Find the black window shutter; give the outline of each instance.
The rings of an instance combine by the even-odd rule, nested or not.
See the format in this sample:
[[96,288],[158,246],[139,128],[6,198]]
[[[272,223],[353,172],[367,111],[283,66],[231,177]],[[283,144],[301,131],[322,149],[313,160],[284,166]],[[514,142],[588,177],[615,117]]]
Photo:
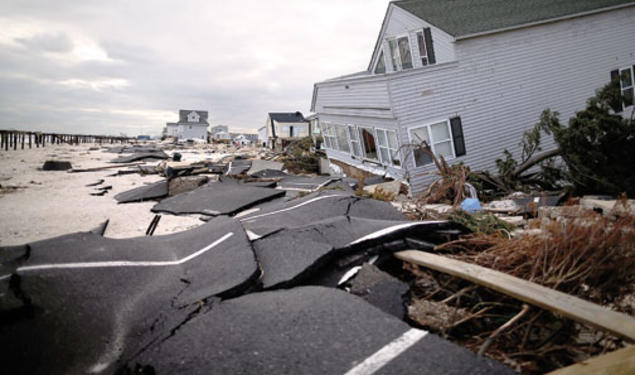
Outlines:
[[451,127],[454,144],[456,157],[462,156],[466,154],[465,142],[462,128],[461,117],[455,117],[450,119],[450,123]]
[[619,70],[617,70],[617,69],[610,72],[611,79],[611,83],[617,85],[617,89],[619,90],[619,95],[615,98],[616,99],[611,101],[610,106],[616,113],[621,111],[623,110],[621,100],[621,94],[620,75]]
[[426,48],[427,52],[428,60],[429,64],[435,64],[436,62],[434,51],[433,42],[430,28],[425,28],[424,31]]

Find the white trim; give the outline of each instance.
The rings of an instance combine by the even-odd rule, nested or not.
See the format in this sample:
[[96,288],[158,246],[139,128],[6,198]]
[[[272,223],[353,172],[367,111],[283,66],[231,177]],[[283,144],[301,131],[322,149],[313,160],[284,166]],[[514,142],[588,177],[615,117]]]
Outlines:
[[[622,107],[622,112],[624,112],[635,104],[635,70],[633,65],[627,67],[618,69],[618,74],[620,89],[620,103]],[[621,76],[623,71],[629,71],[630,73],[631,82],[630,86],[622,86],[622,80]],[[631,95],[633,103],[629,105],[625,105],[623,98],[623,92],[629,89],[634,92]]]
[[399,337],[380,349],[344,374],[347,375],[372,375],[401,354],[425,337],[428,333],[427,331],[411,328]]
[[[403,162],[401,155],[399,151],[400,147],[399,142],[399,138],[397,134],[397,129],[389,129],[381,127],[376,127],[375,129],[376,135],[378,130],[384,131],[386,138],[387,146],[381,146],[379,142],[379,136],[376,137],[377,144],[377,148],[383,147],[387,149],[391,158],[391,160],[387,163],[381,160],[382,164],[392,167],[398,168],[402,168]],[[393,150],[390,146],[390,142],[388,140],[388,132],[394,133],[397,146],[394,150],[397,154],[397,158],[399,159],[400,165],[394,165],[392,158],[392,150]],[[381,158],[381,152],[379,152],[380,160]]]
[[[376,75],[384,74],[388,73],[388,67],[386,63],[386,55],[383,47],[383,43],[382,42],[382,47],[379,51],[379,54],[374,66],[371,74]],[[377,73],[376,71],[379,64],[379,63],[383,58],[384,66],[384,72],[382,73]]]
[[[392,67],[392,71],[395,72],[411,70],[415,68],[413,58],[412,47],[410,37],[410,32],[405,33],[396,35],[385,39],[388,45],[388,49],[390,52],[390,60]],[[406,38],[408,43],[407,43],[410,54],[410,61],[411,67],[407,69],[403,69],[403,59],[400,50],[398,41],[403,38]],[[391,41],[395,42],[398,59],[398,69],[394,65],[392,50],[390,46]]]
[[349,243],[348,246],[351,246],[367,240],[378,238],[399,230],[415,226],[423,225],[447,223],[447,221],[425,221],[423,222],[415,222],[405,223],[389,227],[367,235]]
[[159,267],[180,265],[200,256],[234,235],[234,232],[230,232],[211,244],[179,260],[169,261],[112,261],[90,262],[70,263],[48,264],[18,267],[16,271],[19,272],[24,272],[55,269],[71,269],[94,268],[125,267]]
[[[444,143],[449,140],[436,141],[435,141],[432,136],[431,126],[434,125],[445,122],[447,126],[450,138],[449,139],[451,146],[452,156],[448,157],[444,156],[446,161],[452,160],[456,158],[456,153],[454,143],[454,137],[449,119],[445,119],[431,122],[424,123],[426,124],[412,126],[407,128],[409,143],[413,145],[412,132],[410,131],[422,128],[426,128],[428,133],[428,137],[430,142],[430,146],[433,153],[438,156],[435,146],[436,143]],[[417,165],[416,160],[414,156],[414,150],[412,150],[413,160],[415,168],[421,168],[429,164],[421,165]]]

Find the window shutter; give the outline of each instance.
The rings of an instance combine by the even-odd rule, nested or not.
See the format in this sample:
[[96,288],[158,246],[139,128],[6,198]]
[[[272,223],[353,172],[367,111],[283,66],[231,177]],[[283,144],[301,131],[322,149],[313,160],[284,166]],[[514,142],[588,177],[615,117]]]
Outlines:
[[465,144],[464,139],[462,127],[461,118],[459,117],[455,117],[450,119],[450,123],[451,127],[454,144],[456,157],[462,156],[466,154]]
[[617,69],[610,72],[611,82],[617,85],[617,89],[619,90],[619,94],[615,100],[612,100],[610,104],[609,104],[613,111],[617,113],[622,111],[623,110],[621,100],[621,89],[620,78],[619,69],[618,71]]
[[430,28],[426,28],[424,29],[425,41],[426,47],[429,64],[435,64],[436,62],[434,51],[433,42]]

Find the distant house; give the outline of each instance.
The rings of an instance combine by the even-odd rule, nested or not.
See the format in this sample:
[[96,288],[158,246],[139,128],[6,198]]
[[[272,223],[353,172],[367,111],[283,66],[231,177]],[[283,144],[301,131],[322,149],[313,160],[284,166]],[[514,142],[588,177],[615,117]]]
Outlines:
[[173,137],[178,138],[178,124],[176,123],[166,123],[166,131],[165,135],[168,137]]
[[277,148],[283,145],[283,140],[291,140],[306,137],[310,135],[310,124],[305,119],[301,112],[282,113],[268,113],[266,124],[267,145],[271,148]]
[[[311,110],[317,114],[329,159],[352,173],[356,171],[390,175],[409,184],[411,193],[422,192],[431,181],[435,167],[430,157],[420,151],[420,145],[427,143],[435,154],[443,157],[451,164],[462,162],[474,170],[494,170],[504,148],[518,156],[521,152],[520,141],[524,132],[536,125],[543,110],[549,108],[560,113],[560,118],[565,121],[585,106],[586,100],[612,80],[620,83],[625,106],[613,110],[630,112],[633,105],[635,50],[635,2],[620,0],[541,0],[519,1],[475,0],[409,0],[390,2],[369,65],[365,71],[315,83]],[[544,137],[542,146],[545,151],[556,146],[551,137]]]
[[236,137],[232,138],[232,142],[237,145],[244,146],[252,144],[252,141],[244,134],[238,134]]
[[264,126],[258,129],[258,143],[260,147],[266,147],[267,145],[267,126]]
[[212,139],[230,139],[228,126],[224,125],[218,125],[211,128],[210,131]]
[[254,133],[240,132],[241,133],[233,132],[231,134],[230,132],[231,139],[234,139],[238,137],[241,137],[241,139],[246,139],[250,141],[252,143],[257,143],[258,141],[258,134]]
[[[175,124],[177,129],[176,133],[176,137],[180,140],[194,139],[199,140],[206,140],[207,133],[207,129],[209,125],[208,120],[208,111],[186,110],[179,110],[179,122]],[[170,124],[168,124],[168,134],[170,134]]]

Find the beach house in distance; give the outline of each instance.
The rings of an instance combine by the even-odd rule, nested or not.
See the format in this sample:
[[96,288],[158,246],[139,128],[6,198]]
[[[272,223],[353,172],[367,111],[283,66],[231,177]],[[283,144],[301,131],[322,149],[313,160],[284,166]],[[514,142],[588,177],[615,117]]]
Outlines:
[[[306,120],[301,112],[296,112],[268,113],[265,128],[265,133],[267,140],[267,146],[270,148],[280,149],[286,145],[290,141],[310,136],[310,123]],[[258,130],[262,133],[262,128]]]
[[[513,0],[505,1],[483,0],[410,0],[390,2],[368,68],[364,71],[315,84],[311,110],[317,114],[329,159],[347,169],[353,168],[400,179],[409,185],[412,194],[422,191],[434,176],[426,173],[436,170],[431,159],[411,146],[427,141],[435,154],[442,155],[451,163],[463,162],[474,170],[495,169],[495,162],[506,148],[518,157],[522,134],[537,123],[543,110],[547,108],[558,111],[564,123],[578,110],[583,109],[588,98],[613,79],[619,79],[625,99],[631,98],[625,110],[631,113],[635,57],[635,2],[615,0]],[[554,146],[553,141],[545,139],[542,146],[546,150]]]
[[207,129],[210,125],[208,121],[208,111],[188,110],[179,110],[179,123],[167,123],[166,126],[167,130],[165,134],[169,137],[173,137],[179,140],[195,139],[196,140],[207,140]]

